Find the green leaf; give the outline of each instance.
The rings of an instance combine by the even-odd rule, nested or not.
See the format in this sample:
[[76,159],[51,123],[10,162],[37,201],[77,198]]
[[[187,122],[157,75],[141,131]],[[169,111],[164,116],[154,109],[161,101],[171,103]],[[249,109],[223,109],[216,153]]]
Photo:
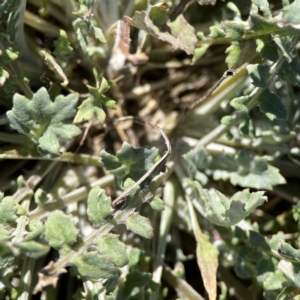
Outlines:
[[136,149],[126,142],[125,141],[122,145],[121,149],[117,152],[115,156],[109,154],[104,150],[101,151],[100,156],[103,164],[106,169],[110,171],[114,174],[120,179],[124,179],[125,175],[135,181],[139,180],[152,166],[154,161],[158,154],[158,149],[153,147],[151,148],[147,146]]
[[266,58],[270,60],[275,62],[276,61],[279,59],[278,49],[272,38],[268,36],[264,36],[264,37],[257,38],[256,41],[257,46],[256,50],[261,56]]
[[72,23],[76,34],[76,36],[82,51],[85,53],[87,52],[88,42],[88,33],[87,24],[84,22],[79,18],[78,18]]
[[78,269],[79,274],[89,280],[97,280],[101,278],[109,278],[116,277],[118,273],[118,269],[114,265],[112,261],[108,258],[97,254],[96,253],[88,252],[73,260],[72,262]]
[[126,276],[126,280],[124,286],[124,290],[125,298],[129,297],[130,296],[136,295],[144,286],[150,282],[151,278],[150,274],[136,271],[132,271]]
[[110,235],[106,237],[105,237],[98,242],[98,249],[100,254],[105,256],[109,258],[117,267],[122,267],[128,264],[129,260],[126,252],[126,248],[125,244],[120,241],[119,240],[117,236]]
[[225,60],[229,68],[236,66],[239,60],[241,52],[241,46],[239,42],[235,41],[236,42],[232,42],[231,46],[230,46],[226,49],[225,53],[229,53],[228,54]]
[[141,260],[142,250],[138,248],[132,248],[129,253],[129,266],[132,267],[136,266],[140,261]]
[[8,240],[10,236],[10,232],[5,229],[3,224],[0,224],[0,240]]
[[111,109],[116,109],[116,105],[115,101],[111,99],[104,95],[108,90],[109,86],[105,78],[102,78],[100,88],[96,88],[89,86],[87,86],[89,90],[89,97],[83,101],[83,103],[79,106],[78,111],[74,119],[74,123],[79,123],[84,121],[88,121],[95,117],[102,123],[104,123],[106,115],[103,109],[103,105]]
[[271,19],[272,18],[272,14],[269,8],[269,4],[268,0],[252,0],[252,3],[257,6],[258,6],[261,11],[263,12],[264,16]]
[[64,30],[60,29],[60,33],[59,38],[55,41],[54,42],[55,49],[53,53],[56,57],[58,59],[61,61],[65,61],[72,53],[73,51],[73,47],[71,46],[70,45],[67,34],[66,33]]
[[279,174],[278,169],[268,164],[266,159],[262,157],[254,156],[245,150],[240,150],[234,157],[224,152],[220,156],[210,155],[203,148],[191,150],[186,155],[185,153],[184,158],[188,165],[191,174],[193,178],[199,181],[203,184],[201,180],[201,172],[205,173],[208,175],[213,175],[214,180],[229,180],[234,185],[239,185],[243,187],[250,187],[258,189],[266,189],[271,190],[276,185],[285,183],[285,179]]
[[225,32],[223,30],[220,26],[216,25],[212,25],[214,26],[209,27],[210,31],[209,37],[211,37],[213,39],[222,38],[226,36]]
[[43,206],[49,199],[49,197],[45,191],[44,191],[40,188],[38,188],[35,193],[34,195],[35,203],[41,206]]
[[49,243],[53,248],[58,249],[67,246],[73,245],[77,241],[78,231],[75,227],[74,223],[71,216],[65,215],[62,211],[56,210],[49,215],[47,220],[45,224],[46,229],[45,231],[45,235],[49,241]]
[[243,96],[235,98],[230,101],[230,105],[235,108],[235,109],[240,111],[244,113],[248,113],[248,109],[247,104],[248,104],[250,100],[249,96]]
[[263,88],[267,86],[267,82],[270,74],[270,68],[269,66],[256,64],[255,65],[251,64],[247,66],[247,68],[248,72],[253,82],[253,85],[257,87],[261,87]]
[[251,30],[247,32],[249,32],[249,33],[253,31],[255,33],[259,32],[261,36],[262,35],[265,35],[273,33],[277,31],[279,29],[278,28],[275,22],[271,20],[269,20],[257,14],[253,14],[251,15],[250,16],[250,26]]
[[5,264],[14,259],[14,255],[12,251],[5,243],[6,242],[0,241],[0,268],[4,267],[5,265]]
[[262,205],[266,201],[266,197],[263,197],[264,192],[260,192],[250,193],[248,189],[236,193],[229,199],[224,195],[220,192],[216,190],[212,190],[202,189],[200,185],[197,181],[191,181],[186,179],[186,181],[191,188],[191,196],[199,205],[195,206],[204,217],[208,219],[212,223],[221,226],[231,226],[237,223],[248,216],[256,207]]
[[8,49],[2,50],[0,52],[0,62],[4,64],[7,64],[17,59],[19,55],[17,52],[10,48],[6,48]]
[[300,250],[295,249],[289,244],[283,241],[282,241],[279,248],[278,249],[278,253],[282,256],[289,260],[289,261],[296,262],[300,262]]
[[245,115],[241,120],[240,124],[239,125],[239,129],[242,134],[246,137],[248,137],[253,138],[255,135],[255,130],[254,125],[252,121],[248,116],[249,115]]
[[273,258],[265,258],[260,260],[259,260],[256,266],[257,280],[261,283],[265,281],[269,276],[271,273],[275,272],[278,262]]
[[34,241],[25,241],[27,242],[18,243],[16,246],[28,257],[32,258],[37,259],[46,255],[50,250],[50,246],[41,244]]
[[266,279],[263,284],[263,288],[266,290],[273,290],[282,289],[284,284],[288,281],[287,279],[281,270],[277,270],[273,273],[270,273]]
[[108,218],[112,215],[113,211],[112,207],[111,206],[111,200],[109,196],[108,198],[104,190],[99,187],[95,186],[89,193],[87,206],[87,213],[89,220],[94,224],[92,225],[97,226],[99,227],[105,223],[107,222]]
[[153,24],[157,26],[161,26],[165,24],[169,20],[168,9],[168,5],[164,2],[151,6],[149,14],[151,21],[152,19]]
[[0,200],[0,224],[4,224],[4,225],[10,222],[15,222],[17,217],[16,216],[17,211],[18,209],[17,205],[14,201],[12,197],[8,196],[10,197],[5,197],[1,199]]
[[42,156],[49,158],[53,158],[58,156],[59,144],[59,138],[69,139],[80,134],[81,130],[75,125],[65,123],[65,120],[73,117],[75,113],[75,108],[78,98],[78,94],[71,94],[67,96],[60,95],[56,97],[54,102],[51,101],[48,93],[45,88],[40,88],[33,96],[32,100],[28,99],[24,96],[17,94],[14,95],[13,102],[13,109],[7,112],[7,114],[11,127],[20,133],[25,134],[38,145],[38,150]]
[[102,30],[100,30],[102,29],[96,26],[91,22],[89,24],[89,29],[92,34],[93,32],[93,34],[97,40],[98,39],[101,43],[105,44],[106,42],[106,40]]
[[278,119],[283,120],[287,120],[288,116],[287,111],[281,100],[276,94],[272,93],[267,89],[265,89],[261,94],[258,101],[258,104],[261,111],[266,114],[267,117],[271,120]]
[[206,52],[210,45],[208,44],[204,44],[194,50],[194,56],[193,54],[192,64],[193,64],[199,60]]
[[254,265],[250,262],[244,259],[237,259],[234,266],[234,270],[238,277],[242,279],[248,279],[252,278],[256,276],[256,273]]
[[133,18],[126,17],[127,22],[132,26],[136,27],[141,30],[145,31],[154,37],[165,42],[170,43],[174,50],[181,49],[190,55],[194,53],[195,45],[197,40],[194,28],[185,20],[182,14],[177,17],[174,21],[167,23],[167,30],[162,30],[153,23],[149,16],[145,11],[139,12],[140,11],[135,11]]
[[134,213],[126,219],[126,223],[127,229],[132,231],[137,234],[145,238],[152,238],[153,236],[153,230],[151,225],[149,219],[146,218],[142,216],[137,213]]
[[295,0],[291,5],[287,6],[283,9],[283,19],[287,22],[292,24],[299,25],[300,21],[300,2],[299,0]]
[[223,21],[221,25],[226,35],[226,37],[230,38],[233,40],[240,40],[244,34],[244,25],[242,24],[237,23],[228,21],[224,22]]
[[165,206],[163,200],[156,196],[151,200],[150,205],[152,208],[153,209],[160,212],[164,210],[165,208]]
[[295,300],[294,295],[295,291],[297,291],[297,288],[293,286],[288,286],[290,287],[285,287],[280,293],[276,299],[277,300],[286,300],[291,299]]
[[290,64],[289,62],[285,60],[283,63],[281,68],[280,69],[279,75],[281,78],[281,79],[290,81],[291,84],[295,85],[300,86],[300,61],[297,55],[291,60]]

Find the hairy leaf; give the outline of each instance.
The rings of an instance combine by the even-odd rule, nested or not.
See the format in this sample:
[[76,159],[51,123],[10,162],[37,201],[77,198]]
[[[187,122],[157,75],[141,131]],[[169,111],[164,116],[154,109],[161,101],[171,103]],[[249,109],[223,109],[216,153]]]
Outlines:
[[233,40],[240,40],[244,34],[244,25],[238,23],[226,21],[227,22],[223,22],[221,26],[226,34],[226,38],[227,37]]
[[107,222],[108,218],[112,215],[113,211],[112,207],[111,206],[111,201],[110,197],[107,197],[105,191],[99,187],[95,187],[89,192],[88,201],[87,205],[88,203],[87,213],[89,220],[96,226],[100,226]]
[[196,181],[192,181],[185,179],[191,188],[191,196],[195,202],[199,204],[195,206],[204,217],[214,224],[221,226],[230,226],[236,224],[243,219],[249,215],[256,207],[261,205],[265,202],[267,198],[263,196],[264,192],[260,192],[250,193],[248,189],[240,192],[235,193],[230,199],[220,192],[216,190],[212,190],[202,189],[201,185]]
[[256,64],[255,65],[251,64],[247,66],[247,69],[252,80],[254,86],[259,87],[265,88],[267,85],[267,81],[269,77],[270,69],[270,67],[268,66]]
[[283,9],[283,18],[286,22],[297,25],[298,30],[299,29],[300,19],[300,1],[298,0],[294,0],[293,3],[287,6]]
[[289,244],[285,242],[282,241],[279,248],[278,249],[278,253],[282,256],[289,260],[289,261],[296,262],[300,263],[300,250],[294,248]]
[[154,161],[158,154],[158,148],[151,148],[147,146],[136,149],[126,142],[124,142],[120,150],[116,154],[116,156],[109,154],[103,149],[100,154],[101,160],[105,168],[113,173],[117,177],[122,180],[126,177],[130,177],[132,180],[136,181],[140,179],[152,166]]
[[231,46],[228,47],[225,52],[228,53],[226,60],[225,60],[229,68],[236,66],[236,65],[239,60],[241,52],[241,47],[240,42],[234,41],[236,42],[232,42]]
[[104,123],[106,115],[103,109],[103,105],[111,109],[116,109],[116,105],[115,101],[111,99],[104,95],[108,90],[109,86],[105,78],[102,78],[100,88],[96,88],[89,86],[87,86],[89,90],[89,97],[83,101],[79,108],[74,120],[74,123],[79,123],[84,121],[88,121],[95,117],[102,123]]
[[4,267],[5,265],[5,264],[14,259],[14,255],[11,249],[6,245],[4,241],[0,241],[0,268]]
[[143,11],[142,12],[136,11],[134,14],[133,18],[126,17],[128,23],[133,26],[145,31],[156,38],[171,44],[174,50],[180,49],[184,51],[188,54],[193,54],[195,46],[195,44],[197,41],[194,28],[188,24],[183,15],[179,15],[175,20],[166,24],[167,30],[162,30],[154,24],[147,13]]
[[59,148],[59,138],[69,139],[80,134],[82,132],[76,125],[68,124],[64,121],[73,117],[75,113],[75,108],[78,98],[78,94],[71,94],[67,96],[60,95],[56,97],[54,102],[51,101],[48,93],[45,88],[40,88],[33,96],[32,100],[26,98],[26,97],[19,94],[15,94],[13,100],[13,109],[7,112],[7,114],[11,127],[20,133],[25,134],[38,145],[37,149],[42,156],[50,158],[57,157]]
[[78,231],[76,228],[71,216],[65,215],[62,211],[56,210],[50,214],[45,224],[46,229],[45,231],[45,235],[49,241],[49,243],[54,249],[59,249],[65,246],[67,247],[73,245],[77,241]]
[[105,256],[109,258],[117,267],[122,267],[129,263],[128,257],[126,252],[126,248],[125,244],[120,241],[119,240],[117,236],[110,235],[106,237],[105,237],[98,242],[98,249],[100,254]]
[[18,208],[13,198],[9,196],[9,197],[0,198],[0,224],[6,225],[8,222],[15,222],[16,220],[16,215]]
[[278,119],[283,120],[287,120],[288,115],[285,107],[282,102],[282,101],[276,94],[272,93],[267,89],[265,89],[261,94],[258,101],[258,104],[261,111],[266,114],[267,117],[271,120]]
[[159,212],[164,210],[165,208],[165,206],[163,200],[156,196],[151,200],[150,204],[152,208],[153,209],[159,211]]
[[142,288],[147,284],[150,282],[151,278],[150,274],[136,271],[132,271],[126,276],[126,280],[124,286],[124,293],[126,297],[127,299],[127,297],[136,295],[140,290]]
[[97,280],[101,278],[111,278],[117,276],[118,270],[114,265],[112,261],[108,258],[92,252],[89,252],[82,255],[71,262],[77,267],[79,274],[89,280]]
[[21,249],[22,252],[28,257],[37,259],[46,255],[50,250],[50,246],[38,243],[34,241],[24,241],[26,242],[18,243],[16,246]]
[[229,179],[232,184],[244,187],[250,187],[258,189],[266,189],[271,190],[273,186],[285,183],[285,179],[279,174],[278,169],[268,164],[265,158],[254,156],[245,150],[240,151],[234,157],[224,152],[220,156],[210,155],[203,149],[190,150],[184,157],[189,167],[189,169],[193,178],[199,180],[201,172],[209,175],[213,175],[214,180],[227,180]]
[[137,213],[135,213],[131,215],[126,219],[126,225],[128,230],[130,230],[139,235],[146,238],[152,238],[153,236],[153,230],[150,223],[149,219],[146,218],[142,216]]

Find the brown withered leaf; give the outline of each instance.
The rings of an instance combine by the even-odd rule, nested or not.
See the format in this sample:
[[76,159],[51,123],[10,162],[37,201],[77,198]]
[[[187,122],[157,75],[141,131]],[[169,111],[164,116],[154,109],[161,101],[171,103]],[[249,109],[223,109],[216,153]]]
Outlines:
[[51,285],[53,285],[55,288],[60,274],[68,272],[64,269],[62,269],[58,272],[55,271],[55,264],[52,260],[47,266],[38,273],[38,282],[33,291],[33,294],[35,294],[43,290],[44,287]]
[[135,11],[133,18],[125,17],[128,23],[133,26],[141,30],[145,31],[154,37],[171,44],[174,50],[180,49],[184,51],[188,54],[193,54],[197,40],[194,28],[188,24],[182,15],[178,16],[174,21],[169,21],[163,26],[159,27],[154,25],[148,14],[144,11]]
[[112,50],[112,54],[109,63],[112,67],[114,70],[118,70],[122,68],[123,67],[125,63],[129,53],[130,41],[130,28],[129,24],[124,22],[120,19],[117,23],[115,42]]
[[115,42],[112,51],[112,55],[109,63],[114,70],[120,70],[125,64],[126,60],[130,61],[134,65],[138,65],[146,63],[150,59],[145,53],[141,53],[131,54],[129,52],[131,39],[130,38],[130,24],[126,23],[121,20],[117,21],[116,35]]

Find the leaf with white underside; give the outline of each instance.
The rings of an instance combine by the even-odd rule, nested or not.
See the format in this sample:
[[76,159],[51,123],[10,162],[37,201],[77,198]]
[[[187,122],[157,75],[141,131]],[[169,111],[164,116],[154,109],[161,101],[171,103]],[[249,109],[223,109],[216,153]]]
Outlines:
[[285,179],[280,174],[278,169],[273,166],[269,165],[266,159],[258,156],[254,156],[245,150],[241,150],[237,154],[233,156],[223,152],[220,156],[213,155],[209,155],[205,149],[202,148],[189,151],[184,157],[188,165],[191,174],[193,178],[198,180],[201,179],[201,174],[212,175],[214,180],[229,180],[234,185],[238,185],[244,187],[249,187],[259,189],[263,189],[272,190],[273,186],[285,183]]
[[145,31],[154,37],[171,44],[174,50],[180,49],[184,51],[188,54],[193,54],[197,40],[194,28],[190,25],[187,22],[182,15],[178,16],[174,21],[168,21],[165,25],[169,30],[162,30],[157,26],[153,23],[148,14],[144,11],[135,11],[133,18],[125,17],[128,23],[132,26],[136,27],[141,30]]
[[191,189],[190,194],[193,200],[199,204],[196,207],[202,215],[214,224],[227,227],[236,224],[240,221],[245,218],[258,206],[262,205],[267,199],[264,195],[264,192],[260,192],[250,193],[248,189],[235,193],[231,198],[227,198],[224,194],[216,190],[211,190],[203,189],[197,181],[193,181],[186,179],[186,181]]
[[70,94],[67,96],[60,95],[55,98],[54,102],[52,102],[47,90],[42,86],[33,96],[31,100],[20,94],[15,94],[13,100],[13,109],[7,112],[7,116],[10,122],[10,126],[19,132],[19,133],[27,135],[32,141],[38,145],[37,149],[42,156],[49,158],[53,158],[59,156],[59,138],[69,139],[80,134],[81,130],[76,126],[72,124],[68,124],[65,120],[72,118],[75,114],[75,109],[78,99],[78,94]]
[[145,238],[152,238],[153,236],[153,230],[150,223],[149,219],[146,218],[138,214],[139,213],[134,213],[126,219],[126,223],[127,229],[132,231],[137,234]]

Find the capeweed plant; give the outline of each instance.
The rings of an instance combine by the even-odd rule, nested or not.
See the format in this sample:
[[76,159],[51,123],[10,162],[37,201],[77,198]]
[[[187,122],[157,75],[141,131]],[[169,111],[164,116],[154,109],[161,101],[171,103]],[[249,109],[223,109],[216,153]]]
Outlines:
[[[297,181],[299,177],[299,54],[300,2],[253,0],[243,6],[232,2],[200,1],[120,1],[112,5],[112,1],[34,1],[14,0],[1,3],[0,67],[1,103],[0,134],[2,167],[0,205],[0,299],[166,299],[299,299],[299,197]],[[198,96],[207,88],[204,97]],[[221,80],[211,84],[219,76]]]

